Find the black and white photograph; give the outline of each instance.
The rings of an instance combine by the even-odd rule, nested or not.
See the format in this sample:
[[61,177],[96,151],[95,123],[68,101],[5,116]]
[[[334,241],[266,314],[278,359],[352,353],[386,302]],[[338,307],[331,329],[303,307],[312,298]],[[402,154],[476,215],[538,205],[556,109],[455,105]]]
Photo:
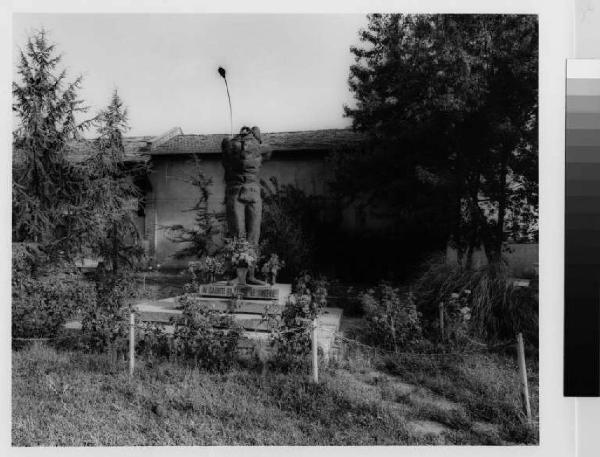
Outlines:
[[539,17],[536,13],[433,13],[419,12],[222,14],[206,13],[13,13],[12,22],[11,411],[12,447],[198,446],[539,446],[540,416],[539,249]]

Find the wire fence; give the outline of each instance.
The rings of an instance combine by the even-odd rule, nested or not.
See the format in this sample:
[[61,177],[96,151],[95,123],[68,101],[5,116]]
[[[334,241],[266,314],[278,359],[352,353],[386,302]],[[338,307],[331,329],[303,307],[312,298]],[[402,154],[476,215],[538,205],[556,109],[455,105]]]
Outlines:
[[454,351],[432,352],[404,351],[387,349],[367,344],[355,339],[347,337],[337,330],[332,330],[322,328],[318,331],[332,334],[336,340],[352,345],[363,348],[369,351],[380,353],[381,355],[400,356],[430,357],[434,358],[438,357],[454,357],[496,351],[510,347],[515,347],[516,341],[508,341],[493,345],[489,345],[472,340],[468,340],[471,344],[479,346],[481,350],[460,350]]
[[[516,344],[516,341],[509,341],[493,345],[489,345],[473,340],[467,340],[472,344],[481,347],[481,350],[468,350],[433,352],[426,352],[406,351],[392,350],[364,343],[356,339],[350,338],[346,336],[338,330],[334,330],[321,327],[317,331],[332,335],[334,339],[348,344],[363,348],[366,350],[379,353],[383,355],[412,356],[439,357],[447,357],[477,354],[505,349]],[[283,330],[277,329],[271,334],[280,335],[306,333],[310,332],[311,326],[301,326]],[[50,341],[59,339],[63,339],[68,336],[62,335],[51,337],[12,337],[12,341]],[[159,329],[161,324],[168,325],[173,325],[173,323],[153,323],[147,322],[143,324],[134,324],[134,328],[141,331],[148,332],[154,328]],[[131,324],[126,326],[131,329]],[[250,327],[248,330],[253,331]],[[268,333],[269,331],[263,332]]]
[[[516,349],[521,389],[520,393],[522,401],[523,409],[529,421],[531,421],[531,413],[523,337],[521,333],[517,334],[515,340],[502,342],[491,346],[471,339],[467,339],[471,344],[480,348],[475,350],[467,350],[432,352],[423,352],[392,350],[374,346],[346,336],[337,329],[330,329],[318,326],[318,319],[314,319],[309,325],[281,330],[278,329],[271,334],[279,335],[296,334],[310,332],[311,337],[313,382],[318,383],[318,360],[317,349],[319,341],[319,333],[327,333],[333,340],[383,356],[387,356],[415,358],[426,358],[432,360],[439,360],[452,357],[462,357],[468,355],[487,353],[512,346]],[[135,313],[131,312],[127,325],[129,332],[129,374],[133,377],[135,365],[135,350],[136,330],[147,332],[160,328],[161,324],[148,322],[141,324],[135,322]],[[33,338],[13,337],[12,341],[49,341],[66,338],[64,334],[52,337],[41,337]]]
[[13,337],[12,340],[15,341],[48,341],[57,339],[60,337],[47,337],[33,338],[29,338]]

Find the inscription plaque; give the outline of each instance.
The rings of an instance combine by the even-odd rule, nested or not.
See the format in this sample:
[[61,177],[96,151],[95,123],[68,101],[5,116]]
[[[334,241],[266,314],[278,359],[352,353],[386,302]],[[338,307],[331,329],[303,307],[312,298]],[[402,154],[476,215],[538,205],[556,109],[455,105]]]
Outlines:
[[242,298],[253,299],[276,300],[279,298],[279,291],[277,288],[258,286],[250,286],[211,284],[205,284],[200,286],[199,293],[201,296],[220,297],[232,297],[239,296]]

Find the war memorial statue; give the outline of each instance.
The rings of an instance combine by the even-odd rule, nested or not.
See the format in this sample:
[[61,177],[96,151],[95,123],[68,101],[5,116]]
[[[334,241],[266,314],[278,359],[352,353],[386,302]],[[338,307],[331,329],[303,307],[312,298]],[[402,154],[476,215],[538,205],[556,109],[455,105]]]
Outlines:
[[[225,138],[221,143],[223,165],[225,170],[225,195],[226,217],[229,237],[244,238],[258,251],[262,211],[262,204],[259,174],[262,162],[271,156],[271,148],[262,142],[259,127],[242,127],[240,133],[231,138]],[[247,284],[264,285],[263,281],[257,280],[254,275],[255,268],[251,267],[248,271]]]

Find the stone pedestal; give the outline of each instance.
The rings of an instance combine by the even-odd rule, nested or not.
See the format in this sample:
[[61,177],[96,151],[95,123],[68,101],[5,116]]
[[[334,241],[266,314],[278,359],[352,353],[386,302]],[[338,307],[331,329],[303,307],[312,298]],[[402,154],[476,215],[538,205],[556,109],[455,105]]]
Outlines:
[[[235,320],[239,322],[247,332],[269,332],[268,324],[263,318],[264,314],[279,315],[284,307],[291,290],[291,284],[277,284],[273,286],[230,285],[225,282],[201,285],[199,290],[194,296],[194,301],[201,306],[206,306],[219,311],[232,313]],[[141,303],[136,306],[142,320],[156,322],[168,323],[171,317],[181,314],[176,296],[161,300]]]
[[264,318],[265,314],[276,315],[280,314],[291,291],[291,284],[281,284],[261,286],[236,284],[232,285],[224,281],[210,284],[201,285],[195,299],[201,305],[232,313],[235,320],[249,332],[270,332],[269,324]]
[[[200,286],[199,291],[194,295],[194,299],[200,306],[207,306],[223,312],[232,313],[235,320],[241,324],[244,329],[244,339],[240,343],[240,349],[251,349],[255,346],[257,341],[268,341],[270,332],[267,321],[262,317],[266,314],[276,315],[281,313],[291,292],[291,284],[277,284],[273,286],[231,285],[224,281]],[[171,317],[180,315],[182,313],[176,296],[161,300],[144,302],[135,306],[142,321],[161,323],[167,332],[173,332],[172,326],[168,324]],[[327,358],[334,341],[335,334],[339,328],[342,312],[340,308],[324,308],[318,322],[318,343]]]

